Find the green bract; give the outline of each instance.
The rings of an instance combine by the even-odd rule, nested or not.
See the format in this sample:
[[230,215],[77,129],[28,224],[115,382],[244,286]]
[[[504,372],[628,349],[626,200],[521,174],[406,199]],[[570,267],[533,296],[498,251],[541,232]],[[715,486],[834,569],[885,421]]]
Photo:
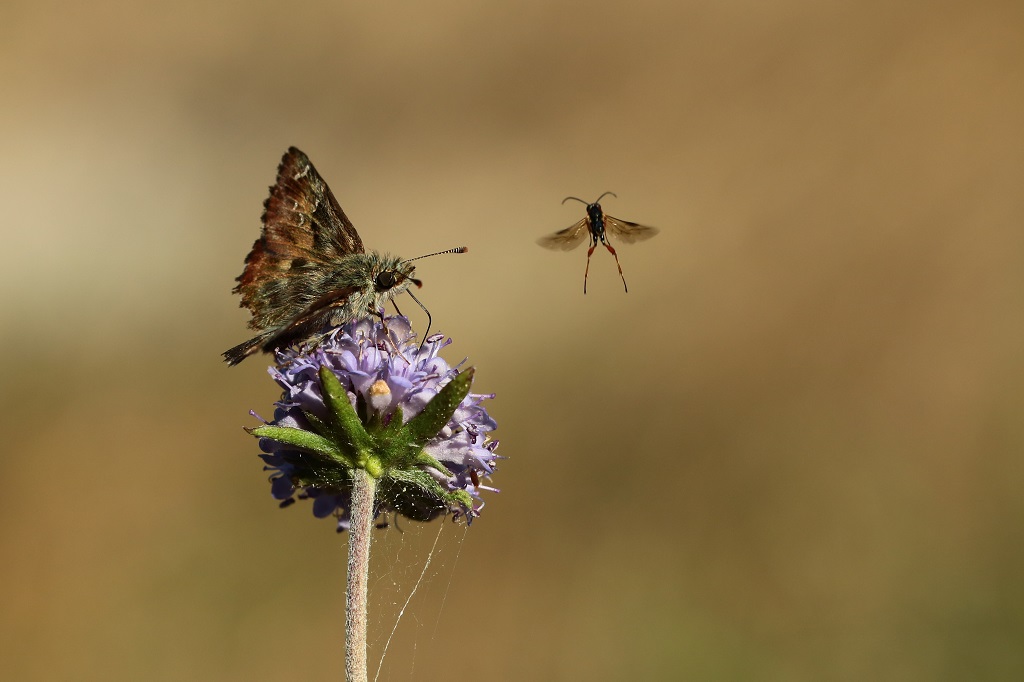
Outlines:
[[474,374],[473,367],[461,372],[444,385],[416,416],[404,423],[401,406],[386,419],[368,407],[361,394],[357,394],[357,408],[352,405],[348,393],[330,368],[321,366],[318,374],[327,416],[323,419],[306,410],[301,411],[311,429],[266,424],[245,430],[257,437],[270,439],[309,456],[312,460],[304,469],[300,486],[330,488],[351,480],[353,468],[363,469],[378,481],[378,497],[401,513],[406,513],[403,497],[432,499],[439,505],[457,504],[468,510],[472,508],[472,497],[464,490],[447,491],[427,469],[434,469],[445,477],[452,477],[452,472],[424,450],[426,443],[440,434],[470,391]]

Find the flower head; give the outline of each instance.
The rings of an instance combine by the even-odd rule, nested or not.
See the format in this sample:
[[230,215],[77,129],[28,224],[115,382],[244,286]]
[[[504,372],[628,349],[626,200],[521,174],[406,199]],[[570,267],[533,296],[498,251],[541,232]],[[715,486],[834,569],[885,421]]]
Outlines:
[[351,473],[354,467],[364,468],[378,480],[375,516],[397,513],[421,522],[450,511],[471,521],[483,506],[479,492],[497,490],[479,483],[481,478],[491,475],[497,463],[497,441],[488,438],[497,425],[480,403],[494,395],[468,393],[474,370],[453,368],[437,353],[452,342],[434,334],[419,345],[406,317],[392,317],[384,319],[356,319],[336,329],[313,349],[286,349],[277,353],[277,365],[268,370],[284,391],[272,421],[249,431],[260,438],[261,456],[271,474],[271,494],[286,507],[297,498],[312,498],[315,516],[336,515],[340,531],[348,527],[351,498]]

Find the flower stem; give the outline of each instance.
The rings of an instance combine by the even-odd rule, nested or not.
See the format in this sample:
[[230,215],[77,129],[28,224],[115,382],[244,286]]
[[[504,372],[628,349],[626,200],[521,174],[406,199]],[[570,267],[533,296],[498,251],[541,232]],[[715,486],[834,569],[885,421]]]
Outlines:
[[349,545],[346,609],[346,653],[345,658],[346,678],[347,682],[367,682],[367,599],[370,543],[374,516],[373,512],[376,481],[364,468],[354,468],[353,473],[352,499],[350,512]]

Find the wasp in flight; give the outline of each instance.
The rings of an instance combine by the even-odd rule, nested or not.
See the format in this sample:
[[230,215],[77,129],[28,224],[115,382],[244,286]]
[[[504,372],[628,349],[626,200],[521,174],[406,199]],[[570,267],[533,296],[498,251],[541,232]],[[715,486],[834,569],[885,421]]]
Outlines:
[[584,295],[586,293],[590,259],[596,247],[601,244],[614,256],[626,293],[628,288],[615,250],[607,240],[610,234],[628,244],[648,239],[659,233],[656,228],[622,220],[606,214],[599,203],[605,196],[610,195],[617,198],[613,192],[606,192],[593,202],[589,203],[578,198],[570,196],[563,199],[562,204],[571,199],[586,205],[586,216],[572,226],[540,238],[537,243],[542,246],[554,250],[572,250],[581,244],[588,235],[590,239],[584,282]]

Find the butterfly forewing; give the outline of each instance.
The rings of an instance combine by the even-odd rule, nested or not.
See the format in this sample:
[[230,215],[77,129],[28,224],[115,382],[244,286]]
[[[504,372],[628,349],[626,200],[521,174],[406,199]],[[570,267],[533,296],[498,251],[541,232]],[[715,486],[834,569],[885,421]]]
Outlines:
[[261,329],[284,324],[294,317],[296,308],[303,309],[317,296],[316,278],[309,275],[348,254],[364,252],[362,241],[325,182],[304,153],[292,146],[285,154],[279,167],[276,181],[266,202],[261,236],[254,244],[235,289],[242,297],[242,305],[252,312],[251,329]]
[[545,248],[568,251],[578,247],[586,238],[589,234],[589,223],[587,218],[580,219],[580,221],[569,227],[538,239],[537,243]]
[[651,238],[657,234],[659,230],[653,227],[641,225],[636,223],[615,218],[604,213],[606,230],[611,235],[613,235],[626,243],[633,243]]

